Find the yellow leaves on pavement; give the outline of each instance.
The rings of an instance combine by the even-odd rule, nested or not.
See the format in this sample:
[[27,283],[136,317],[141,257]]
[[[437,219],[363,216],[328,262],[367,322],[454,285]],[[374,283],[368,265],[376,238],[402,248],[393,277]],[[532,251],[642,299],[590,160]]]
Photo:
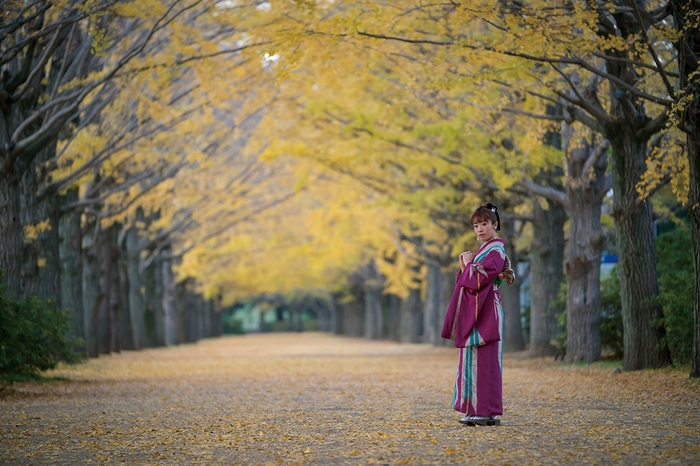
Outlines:
[[292,334],[277,333],[206,340],[193,345],[129,352],[95,359],[75,368],[62,368],[49,374],[64,378],[45,384],[24,383],[5,388],[0,399],[0,463],[84,463],[94,462],[168,464],[467,464],[573,463],[578,464],[696,464],[700,458],[700,386],[683,371],[669,369],[614,373],[614,367],[599,364],[586,367],[556,364],[547,359],[529,360],[507,355],[504,364],[504,414],[501,427],[468,427],[457,423],[461,415],[450,408],[457,355],[455,349],[362,340],[316,333]]

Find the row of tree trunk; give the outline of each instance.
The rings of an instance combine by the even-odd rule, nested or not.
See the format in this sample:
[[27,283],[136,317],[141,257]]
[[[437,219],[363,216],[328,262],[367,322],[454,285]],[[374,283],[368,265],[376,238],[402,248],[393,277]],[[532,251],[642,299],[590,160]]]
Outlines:
[[[404,298],[391,294],[383,294],[383,279],[370,264],[369,277],[366,270],[361,280],[356,280],[347,297],[340,294],[334,295],[327,306],[316,310],[321,330],[343,335],[373,339],[385,339],[405,343],[423,342],[436,346],[450,346],[452,342],[441,337],[440,333],[455,281],[454,271],[435,262],[428,262],[425,280],[425,292],[423,297],[421,291],[421,283],[416,283],[416,287],[409,290],[408,296]],[[521,319],[520,300],[520,288],[523,280],[518,279],[514,285],[501,287],[503,299],[506,331],[504,339],[504,347],[506,351],[519,351],[525,348]],[[517,254],[514,249],[508,253],[514,258]]]
[[[34,254],[24,253],[34,261],[40,256],[43,264],[38,269],[39,282],[27,279],[27,283],[40,283],[40,288],[25,287],[26,295],[35,294],[52,301],[56,308],[68,309],[71,314],[71,333],[84,341],[86,353],[91,357],[115,352],[191,342],[221,334],[220,304],[218,299],[206,299],[196,291],[195,283],[191,280],[176,282],[170,248],[166,246],[154,251],[153,246],[134,225],[126,229],[118,222],[107,227],[95,218],[76,210],[50,216],[50,228],[42,232],[36,240],[24,246]],[[77,192],[69,192],[63,202],[77,199]]]

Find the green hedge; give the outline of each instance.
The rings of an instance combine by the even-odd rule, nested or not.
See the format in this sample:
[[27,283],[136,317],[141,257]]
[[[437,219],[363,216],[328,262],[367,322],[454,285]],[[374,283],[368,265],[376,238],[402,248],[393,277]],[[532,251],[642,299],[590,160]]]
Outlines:
[[657,254],[659,258],[657,270],[661,295],[660,300],[664,310],[664,324],[666,331],[665,343],[669,348],[674,364],[686,364],[691,362],[692,355],[693,333],[694,280],[693,249],[690,228],[686,227],[662,234],[657,239]]
[[82,341],[69,336],[68,328],[69,318],[68,311],[55,310],[50,302],[33,297],[25,301],[11,299],[7,296],[4,278],[0,271],[0,379],[10,382],[20,380],[38,378],[39,373],[56,367],[59,361],[75,363],[85,359],[85,354],[75,349],[82,347]]

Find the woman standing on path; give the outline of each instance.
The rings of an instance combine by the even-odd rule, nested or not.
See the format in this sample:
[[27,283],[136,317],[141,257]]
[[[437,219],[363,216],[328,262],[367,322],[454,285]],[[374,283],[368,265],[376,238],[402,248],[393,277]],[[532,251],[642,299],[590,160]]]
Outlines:
[[460,266],[454,290],[446,315],[441,334],[443,338],[455,340],[455,346],[460,349],[459,365],[454,388],[453,404],[456,411],[467,414],[459,421],[468,425],[499,425],[500,421],[494,417],[502,414],[502,342],[504,317],[498,289],[504,277],[510,285],[515,278],[505,251],[504,241],[496,236],[501,227],[497,207],[489,202],[478,207],[470,219],[482,247],[475,253],[468,251],[461,253],[459,259]]

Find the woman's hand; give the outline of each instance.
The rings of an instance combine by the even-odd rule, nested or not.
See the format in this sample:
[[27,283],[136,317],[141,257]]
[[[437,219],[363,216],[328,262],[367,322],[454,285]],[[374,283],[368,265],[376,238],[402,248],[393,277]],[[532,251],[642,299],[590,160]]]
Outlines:
[[465,270],[466,266],[468,263],[473,261],[475,255],[476,254],[470,251],[466,251],[462,253],[459,255],[460,269],[462,272]]

